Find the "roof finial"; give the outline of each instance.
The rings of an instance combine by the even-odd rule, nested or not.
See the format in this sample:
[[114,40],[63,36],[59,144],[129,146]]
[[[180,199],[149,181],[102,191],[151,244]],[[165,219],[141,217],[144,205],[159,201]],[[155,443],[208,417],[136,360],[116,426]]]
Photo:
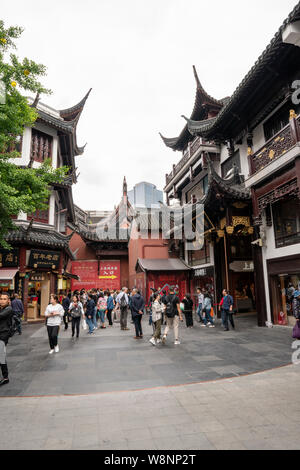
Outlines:
[[123,196],[127,197],[127,183],[126,178],[124,175],[123,186]]
[[201,88],[202,88],[202,86],[198,76],[197,71],[195,65],[193,65],[194,77],[195,75],[196,82],[198,87]]

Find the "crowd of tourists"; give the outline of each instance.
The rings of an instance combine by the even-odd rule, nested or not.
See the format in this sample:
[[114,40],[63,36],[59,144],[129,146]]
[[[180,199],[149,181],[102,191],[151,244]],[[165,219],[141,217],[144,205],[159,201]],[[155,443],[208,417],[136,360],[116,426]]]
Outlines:
[[[146,304],[145,300],[137,288],[130,290],[125,287],[120,291],[114,291],[97,289],[76,291],[62,292],[57,295],[51,293],[50,302],[45,311],[45,322],[47,329],[50,347],[49,354],[59,353],[58,340],[59,332],[62,322],[66,331],[71,326],[71,337],[79,339],[81,327],[89,335],[93,335],[96,330],[110,328],[116,320],[119,322],[121,331],[128,331],[128,315],[132,316],[130,321],[135,327],[135,340],[143,339],[142,318],[146,310]],[[149,342],[154,346],[161,344],[165,344],[170,331],[174,331],[174,345],[180,345],[179,324],[185,320],[187,328],[194,328],[194,322],[193,318],[194,302],[190,294],[186,294],[181,301],[178,292],[175,288],[170,287],[168,292],[151,288],[152,292],[147,304],[149,315],[149,323],[154,330]],[[22,324],[21,319],[24,313],[24,307],[17,293],[12,296],[3,291],[0,295],[0,361],[2,376],[0,386],[9,383],[6,355],[6,348],[9,339],[15,332],[22,334]],[[209,292],[199,289],[197,291],[197,301],[196,316],[202,327],[215,328],[213,300]],[[218,307],[221,314],[222,325],[225,331],[229,331],[229,324],[235,330],[235,324],[233,319],[234,309],[234,299],[225,288],[222,293],[222,299]],[[293,312],[296,319],[300,321],[300,291],[295,290],[293,297]]]

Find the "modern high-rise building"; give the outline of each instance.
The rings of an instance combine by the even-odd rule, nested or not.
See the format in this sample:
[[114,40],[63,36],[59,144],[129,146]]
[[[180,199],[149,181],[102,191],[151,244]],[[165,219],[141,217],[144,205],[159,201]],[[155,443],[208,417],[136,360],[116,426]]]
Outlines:
[[132,190],[128,192],[128,199],[131,205],[135,208],[141,207],[142,208],[160,207],[160,205],[163,201],[163,191],[158,190],[154,184],[149,183],[145,182],[137,183]]

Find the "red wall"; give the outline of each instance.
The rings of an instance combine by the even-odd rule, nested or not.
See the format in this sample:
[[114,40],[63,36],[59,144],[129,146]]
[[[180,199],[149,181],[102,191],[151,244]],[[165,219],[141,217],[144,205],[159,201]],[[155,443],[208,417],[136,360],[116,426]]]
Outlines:
[[129,282],[130,288],[138,284],[138,278],[135,269],[138,258],[145,259],[169,259],[168,246],[168,242],[163,239],[140,239],[142,238],[135,239],[136,232],[133,226],[130,240],[128,249],[129,267]]

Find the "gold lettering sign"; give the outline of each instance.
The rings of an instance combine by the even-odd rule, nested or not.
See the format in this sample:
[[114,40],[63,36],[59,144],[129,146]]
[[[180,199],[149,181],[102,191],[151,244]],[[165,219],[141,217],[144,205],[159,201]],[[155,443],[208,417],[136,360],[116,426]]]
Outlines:
[[241,216],[233,216],[232,218],[233,226],[235,227],[239,225],[244,225],[246,227],[250,227],[250,219],[249,217]]

